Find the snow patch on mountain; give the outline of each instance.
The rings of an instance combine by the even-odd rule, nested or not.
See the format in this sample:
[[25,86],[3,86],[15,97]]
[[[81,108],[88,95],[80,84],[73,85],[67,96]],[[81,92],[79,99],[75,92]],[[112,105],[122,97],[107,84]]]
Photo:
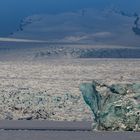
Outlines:
[[84,9],[74,12],[64,13],[53,15],[36,15],[30,16],[22,20],[21,25],[20,23],[18,31],[10,35],[10,37],[32,39],[36,40],[35,39],[48,41],[52,41],[77,42],[84,43],[105,44],[114,45],[135,46],[139,46],[140,42],[140,37],[134,33],[132,29],[134,24],[135,17],[133,16],[127,16],[127,14],[123,14],[123,12],[117,12],[113,9],[111,10],[108,8],[101,11],[93,9]]

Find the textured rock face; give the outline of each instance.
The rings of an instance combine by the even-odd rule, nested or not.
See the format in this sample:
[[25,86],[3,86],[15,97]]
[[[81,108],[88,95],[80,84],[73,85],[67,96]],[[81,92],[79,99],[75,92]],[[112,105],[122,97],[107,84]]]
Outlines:
[[87,83],[81,84],[80,89],[82,92],[83,97],[85,101],[90,107],[94,115],[94,120],[93,129],[102,130],[107,130],[107,131],[111,130],[116,131],[120,130],[129,131],[139,131],[140,129],[140,83],[127,84],[123,84],[107,85],[93,81],[92,83]]

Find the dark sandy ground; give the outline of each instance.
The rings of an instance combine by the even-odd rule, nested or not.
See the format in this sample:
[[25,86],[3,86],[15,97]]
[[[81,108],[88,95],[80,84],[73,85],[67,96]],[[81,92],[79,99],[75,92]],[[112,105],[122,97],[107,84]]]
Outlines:
[[0,121],[0,140],[45,140],[119,140],[139,140],[140,136],[140,133],[138,132],[93,132],[91,130],[91,122],[62,122],[34,121]]

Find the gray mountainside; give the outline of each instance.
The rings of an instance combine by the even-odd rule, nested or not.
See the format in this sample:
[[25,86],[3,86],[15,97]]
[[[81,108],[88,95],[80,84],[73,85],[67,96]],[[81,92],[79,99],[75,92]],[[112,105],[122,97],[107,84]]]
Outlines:
[[140,37],[138,32],[139,28],[139,17],[138,13],[135,13],[135,11],[127,12],[113,6],[114,7],[111,7],[105,8],[101,10],[95,9],[82,9],[78,11],[74,12],[70,12],[53,15],[34,15],[26,18],[22,20],[17,31],[18,32],[12,33],[10,37],[20,38],[37,39],[48,41],[59,42],[67,42],[84,43],[112,45],[135,46],[139,46],[140,42]]
[[[23,56],[22,58],[28,58],[30,54],[31,59],[61,58],[124,58],[140,58],[140,22],[139,18],[140,14],[139,5],[139,0],[105,0],[97,0],[91,3],[91,5],[86,8],[81,7],[81,9],[74,10],[64,11],[60,13],[52,14],[45,14],[47,13],[39,14],[35,14],[27,17],[21,20],[20,24],[17,30],[9,35],[9,38],[39,40],[44,41],[44,43],[28,43],[17,43],[13,44],[3,43],[0,42],[1,58],[5,53],[7,57],[9,57],[8,53],[18,57]],[[13,46],[17,49],[12,50]],[[5,50],[5,48],[10,51]]]

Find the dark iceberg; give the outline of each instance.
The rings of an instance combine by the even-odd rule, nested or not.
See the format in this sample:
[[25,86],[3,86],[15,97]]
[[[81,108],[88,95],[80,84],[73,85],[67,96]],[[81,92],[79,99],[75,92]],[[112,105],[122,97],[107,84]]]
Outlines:
[[108,85],[98,82],[93,81],[92,83],[85,83],[81,84],[80,89],[82,93],[84,100],[86,103],[91,109],[93,113],[94,120],[93,129],[99,130],[112,131],[139,131],[140,129],[140,83],[126,84],[118,84]]

